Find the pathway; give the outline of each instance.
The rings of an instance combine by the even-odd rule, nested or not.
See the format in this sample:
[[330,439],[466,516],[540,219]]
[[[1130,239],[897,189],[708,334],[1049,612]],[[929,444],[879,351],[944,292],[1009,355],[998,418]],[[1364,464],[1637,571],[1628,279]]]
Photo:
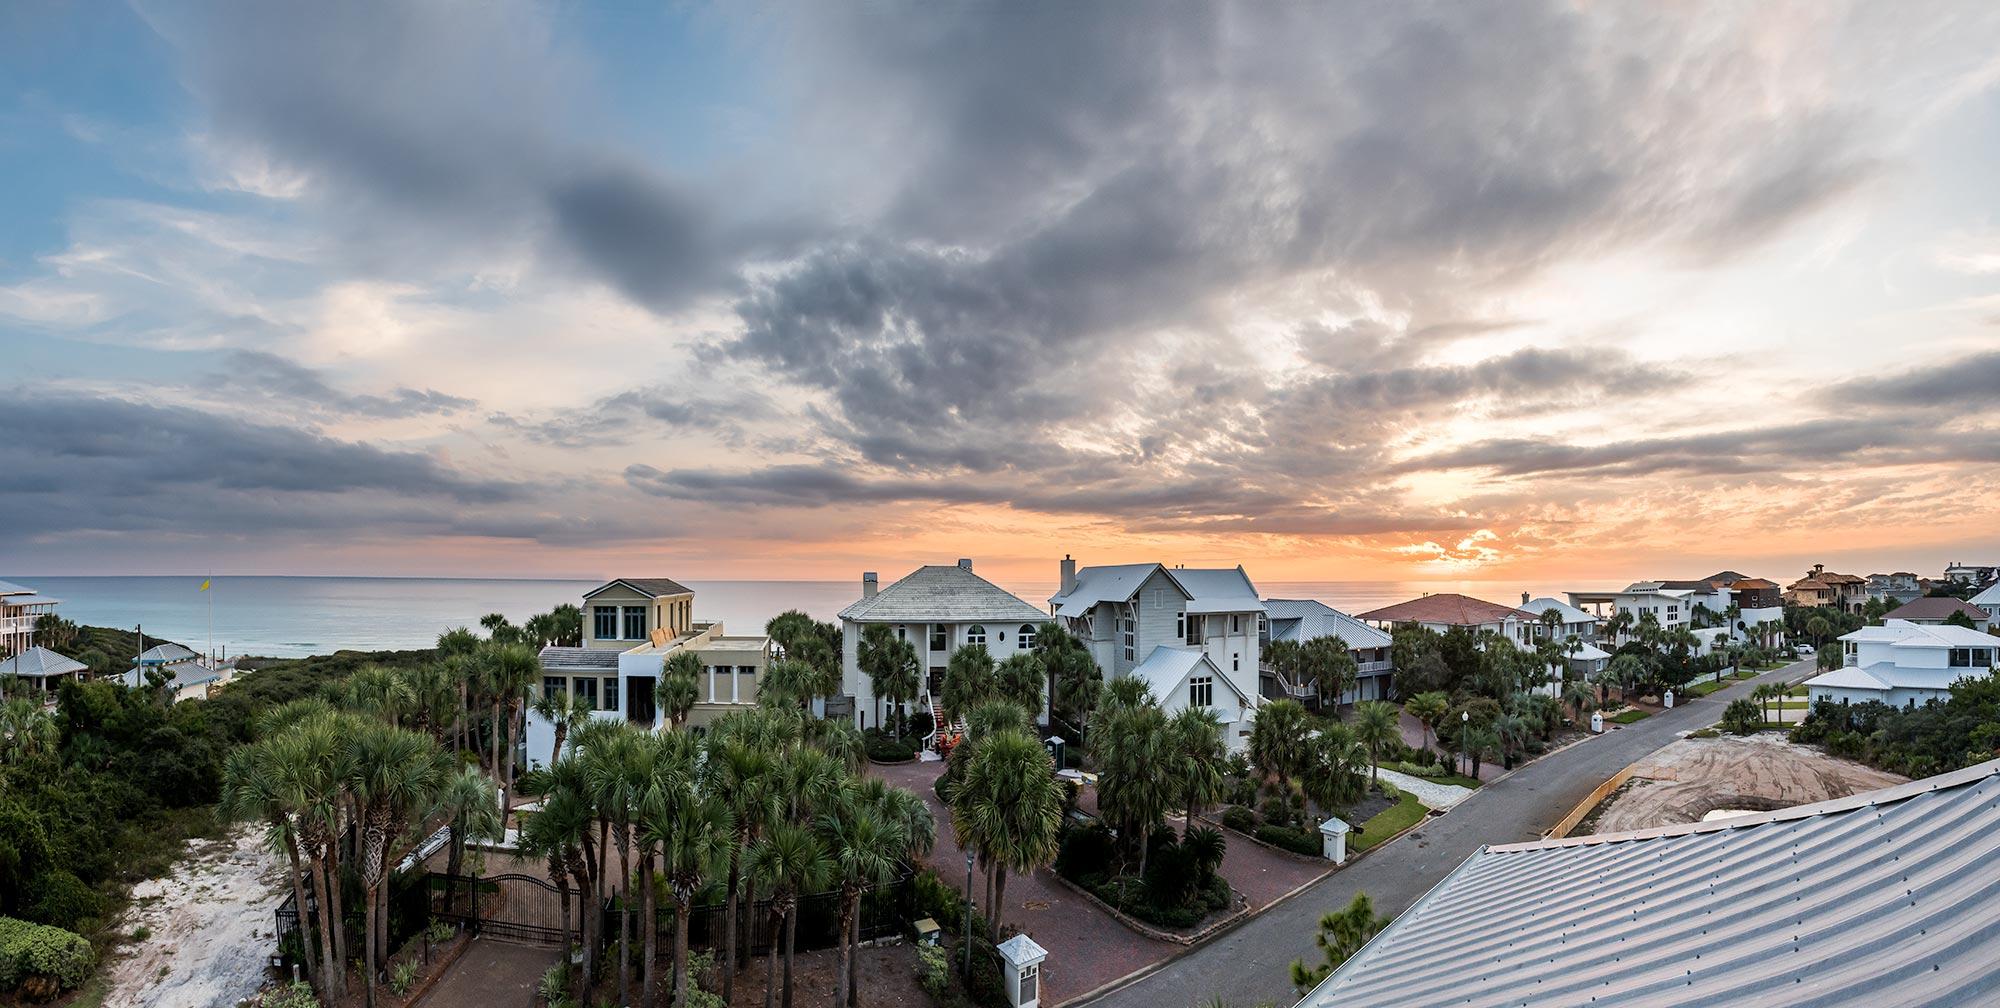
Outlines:
[[[1400,840],[1138,980],[1088,1002],[1094,1008],[1178,1008],[1219,995],[1232,1004],[1294,1003],[1287,975],[1291,961],[1318,953],[1313,943],[1320,914],[1343,906],[1358,892],[1367,891],[1380,915],[1398,914],[1483,845],[1536,840],[1604,780],[1684,733],[1715,723],[1729,700],[1748,695],[1757,683],[1796,678],[1812,667],[1809,659],[1738,684],[1526,764],[1507,777],[1484,785],[1450,814],[1434,818]],[[1052,945],[1051,963],[1063,950]]]
[[1473,794],[1473,789],[1461,785],[1447,784],[1394,770],[1378,767],[1377,772],[1382,780],[1391,784],[1400,791],[1410,794],[1426,807],[1435,810],[1447,810],[1455,807]]
[[132,904],[119,928],[128,934],[143,926],[150,934],[126,945],[107,962],[103,1004],[147,1008],[202,1008],[233,1003],[256,992],[268,975],[266,956],[275,943],[275,908],[289,890],[287,875],[266,845],[260,827],[242,826],[220,841],[189,840],[185,856],[165,877],[141,881],[132,889]]
[[490,1008],[535,1004],[537,991],[543,974],[559,961],[558,949],[514,944],[480,937],[474,939],[444,977],[422,999],[420,1008]]

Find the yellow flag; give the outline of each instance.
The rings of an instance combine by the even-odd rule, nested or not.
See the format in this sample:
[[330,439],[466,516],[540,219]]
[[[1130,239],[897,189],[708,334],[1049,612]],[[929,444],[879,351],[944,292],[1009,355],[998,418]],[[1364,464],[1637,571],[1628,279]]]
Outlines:
[[203,592],[210,590],[210,581],[206,578],[201,584],[199,590]]

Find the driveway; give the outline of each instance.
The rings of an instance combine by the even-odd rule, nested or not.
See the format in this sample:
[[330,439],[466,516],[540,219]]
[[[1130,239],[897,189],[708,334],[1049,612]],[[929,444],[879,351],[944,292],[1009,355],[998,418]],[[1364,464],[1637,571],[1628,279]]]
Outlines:
[[1713,724],[1729,701],[1747,695],[1758,684],[1796,678],[1811,668],[1810,660],[1781,668],[1528,763],[1509,776],[1485,785],[1446,816],[1434,818],[1403,838],[1135,982],[1089,1001],[1093,1008],[1182,1008],[1218,995],[1233,1004],[1294,1003],[1287,970],[1292,960],[1319,955],[1314,943],[1319,916],[1346,905],[1356,892],[1368,892],[1379,915],[1398,914],[1483,845],[1535,840],[1611,775],[1687,732]]
[[512,944],[485,938],[475,938],[445,976],[422,999],[420,1008],[495,1008],[534,1004],[541,976],[559,961],[558,949]]

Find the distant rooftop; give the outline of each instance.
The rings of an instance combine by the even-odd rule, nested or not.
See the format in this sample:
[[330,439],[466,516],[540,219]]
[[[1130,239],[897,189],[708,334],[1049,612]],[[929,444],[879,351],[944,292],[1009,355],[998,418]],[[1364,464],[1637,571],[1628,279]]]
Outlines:
[[961,623],[966,622],[1039,623],[1050,618],[1042,610],[974,574],[968,565],[926,565],[877,592],[873,597],[861,599],[844,608],[839,615],[845,621],[882,623]]
[[588,598],[615,586],[625,586],[652,598],[659,598],[685,594],[692,594],[692,590],[674,580],[666,578],[617,578],[586,593],[583,597]]
[[1944,597],[1920,597],[1906,603],[1887,614],[1886,618],[1910,620],[1943,620],[1955,613],[1963,614],[1976,623],[1982,623],[1990,618],[1985,611],[1956,598]]
[[1397,623],[1409,622],[1442,624],[1457,626],[1475,626],[1512,619],[1534,620],[1537,615],[1523,610],[1454,593],[1441,593],[1426,596],[1359,614],[1358,619]]

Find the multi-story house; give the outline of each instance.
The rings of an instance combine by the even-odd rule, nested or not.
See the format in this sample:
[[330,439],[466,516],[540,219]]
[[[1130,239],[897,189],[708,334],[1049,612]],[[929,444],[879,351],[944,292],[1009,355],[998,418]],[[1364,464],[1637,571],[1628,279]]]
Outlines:
[[1894,619],[1841,636],[1844,665],[1804,682],[1810,699],[1846,703],[1877,701],[1896,706],[1909,706],[1949,697],[1951,685],[1962,679],[1990,677],[2000,654],[2000,639],[1975,630],[1949,625],[1924,625]]
[[1490,602],[1455,593],[1437,593],[1359,614],[1356,618],[1386,630],[1408,625],[1420,626],[1442,634],[1457,626],[1477,634],[1491,632],[1519,647],[1532,647],[1539,626],[1537,614],[1513,607]]
[[[1356,684],[1333,700],[1341,706],[1365,700],[1388,699],[1392,689],[1393,665],[1390,655],[1391,636],[1315,599],[1264,599],[1267,631],[1262,638],[1262,653],[1268,657],[1271,642],[1290,641],[1302,644],[1318,639],[1338,638],[1347,646],[1357,666]],[[1317,685],[1289,682],[1266,663],[1260,674],[1261,695],[1268,698],[1288,697],[1308,702],[1319,700]]]
[[1200,569],[1145,563],[1080,568],[1066,555],[1059,567],[1059,592],[1048,600],[1054,617],[1089,648],[1106,677],[1135,676],[1146,681],[1156,697],[1169,712],[1191,705],[1210,707],[1224,723],[1226,739],[1234,751],[1243,748],[1260,694],[1261,646],[1267,630],[1265,606],[1243,568]]
[[[596,718],[623,719],[654,730],[666,726],[667,714],[658,708],[655,691],[666,662],[679,653],[693,653],[701,659],[696,702],[687,719],[690,725],[703,725],[730,711],[754,705],[763,676],[776,650],[769,636],[729,636],[719,622],[694,622],[693,590],[666,578],[624,578],[608,582],[582,595],[583,625],[582,647],[552,646],[540,650],[541,692],[587,697]],[[554,725],[530,710],[524,737],[526,767],[544,766],[554,750]]]
[[[1537,624],[1533,629],[1535,640],[1551,637],[1564,645],[1563,678],[1578,678],[1593,679],[1607,667],[1611,654],[1596,644],[1601,621],[1596,615],[1553,597],[1530,598],[1526,591],[1519,609],[1537,616]],[[1542,621],[1548,612],[1556,612],[1559,621],[1552,631]]]
[[35,646],[36,625],[42,616],[54,613],[59,600],[39,595],[35,590],[6,582],[0,582],[0,657],[21,654]]
[[2000,580],[2000,566],[1968,564],[1954,561],[1943,570],[1943,579],[1961,584],[1976,586],[1992,584]]
[[1885,614],[1885,620],[1901,620],[1921,625],[1943,625],[1954,616],[1961,616],[1971,623],[1973,628],[1983,631],[1991,631],[1994,618],[1986,609],[1966,601],[1944,596],[1931,596],[1914,599]]
[[1892,604],[1907,602],[1924,595],[1927,589],[1921,576],[1911,572],[1873,573],[1867,576],[1867,592],[1869,597],[1882,599]]
[[1803,578],[1786,587],[1783,603],[1808,607],[1829,606],[1847,612],[1859,612],[1868,599],[1868,579],[1856,575],[1827,571],[1823,564],[1815,564]]
[[2000,626],[2000,583],[1996,583],[1975,595],[1969,600],[1970,604],[1987,614],[1989,626]]
[[828,708],[836,717],[849,712],[862,727],[871,727],[877,704],[871,680],[860,668],[860,640],[866,627],[875,624],[889,626],[898,639],[912,642],[924,673],[920,678],[917,709],[929,709],[932,698],[942,691],[943,678],[952,653],[966,645],[982,645],[997,663],[1012,653],[1032,649],[1036,628],[1049,618],[1040,609],[975,574],[971,559],[960,559],[956,565],[925,565],[883,589],[875,572],[862,574],[861,598],[842,610],[842,694]]

